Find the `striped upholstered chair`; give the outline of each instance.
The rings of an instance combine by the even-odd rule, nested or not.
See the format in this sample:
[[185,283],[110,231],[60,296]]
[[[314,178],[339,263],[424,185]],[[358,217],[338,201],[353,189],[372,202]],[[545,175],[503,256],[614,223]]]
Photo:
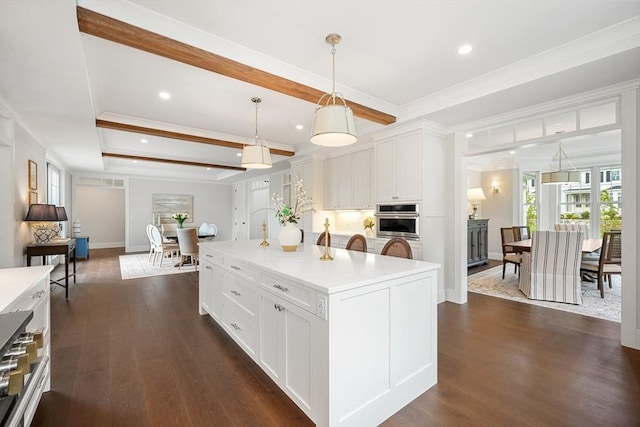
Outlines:
[[537,231],[533,233],[531,252],[523,253],[519,283],[519,289],[530,299],[553,301],[575,304],[581,304],[582,300],[580,270],[583,236],[581,232],[575,231]]

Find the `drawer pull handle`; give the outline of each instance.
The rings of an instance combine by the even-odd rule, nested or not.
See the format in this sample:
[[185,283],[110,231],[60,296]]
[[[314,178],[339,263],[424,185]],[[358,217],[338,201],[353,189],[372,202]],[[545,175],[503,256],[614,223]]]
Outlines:
[[205,268],[209,270],[212,270],[212,267],[207,265]]
[[209,258],[213,258],[214,257],[210,254],[206,254],[205,256]]
[[280,290],[284,292],[288,292],[289,291],[288,288],[287,288],[283,286],[278,284],[274,284],[273,287]]
[[238,291],[234,290],[231,290],[230,293],[232,293],[232,294],[237,296],[241,296],[241,295]]
[[232,326],[235,330],[240,331],[241,329],[237,324],[233,323],[231,323],[230,326]]
[[45,290],[41,290],[32,295],[32,299],[40,298],[44,295],[46,291]]
[[286,309],[281,305],[276,303],[275,305],[274,303],[274,308],[278,310],[278,311],[282,311]]
[[234,265],[231,265],[230,268],[236,270],[236,271],[240,271],[241,269],[241,268]]

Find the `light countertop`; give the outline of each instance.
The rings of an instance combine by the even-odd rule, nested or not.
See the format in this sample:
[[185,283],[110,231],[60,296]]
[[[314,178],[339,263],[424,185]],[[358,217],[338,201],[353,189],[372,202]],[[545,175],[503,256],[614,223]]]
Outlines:
[[329,253],[334,259],[330,261],[321,261],[320,257],[324,252],[324,248],[309,243],[301,244],[296,252],[284,252],[278,243],[273,241],[269,247],[259,246],[260,240],[234,241],[204,242],[200,243],[201,250],[210,250],[218,253],[224,257],[231,257],[252,264],[277,276],[298,281],[325,293],[334,293],[369,285],[378,282],[439,269],[440,265],[436,263],[392,257],[333,248],[329,248]]
[[34,284],[40,280],[55,268],[49,264],[44,266],[38,266],[0,269],[0,312],[2,312],[14,301],[18,298]]

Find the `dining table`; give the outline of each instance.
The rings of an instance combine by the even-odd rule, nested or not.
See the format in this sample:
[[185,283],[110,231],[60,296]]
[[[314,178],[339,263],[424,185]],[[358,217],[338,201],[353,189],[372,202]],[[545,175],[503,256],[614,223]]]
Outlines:
[[[584,239],[582,245],[582,253],[591,253],[601,248],[602,244],[602,239],[592,238]],[[512,247],[518,252],[530,252],[532,243],[532,239],[523,240],[506,243],[502,246]]]

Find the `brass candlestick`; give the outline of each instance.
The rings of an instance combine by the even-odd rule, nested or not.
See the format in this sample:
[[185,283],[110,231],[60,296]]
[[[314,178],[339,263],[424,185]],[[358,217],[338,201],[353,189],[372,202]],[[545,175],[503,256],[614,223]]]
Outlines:
[[320,258],[320,260],[326,261],[327,260],[333,260],[333,257],[329,254],[328,249],[328,243],[329,239],[328,236],[329,222],[327,217],[324,224],[325,228],[324,234],[325,232],[325,240],[324,238],[325,245],[325,249],[324,253]]
[[263,220],[262,226],[263,234],[263,240],[260,244],[260,246],[265,246],[265,247],[270,245],[268,241],[266,239],[266,230],[267,226],[266,221]]

